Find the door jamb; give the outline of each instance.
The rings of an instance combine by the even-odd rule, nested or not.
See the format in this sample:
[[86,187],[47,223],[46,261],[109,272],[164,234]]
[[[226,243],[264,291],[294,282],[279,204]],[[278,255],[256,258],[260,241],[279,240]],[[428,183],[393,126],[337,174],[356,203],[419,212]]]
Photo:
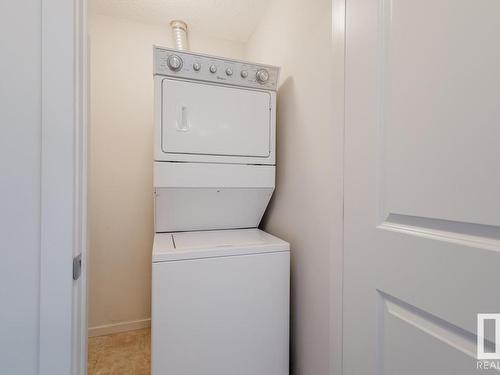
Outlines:
[[341,218],[334,217],[332,231],[333,235],[331,248],[330,267],[331,300],[330,305],[330,371],[332,375],[342,375],[343,371],[343,281],[344,219],[344,172],[345,106],[345,67],[346,41],[345,37],[346,27],[346,6],[347,0],[332,0],[332,48],[333,52],[332,61],[332,79],[333,101],[332,105],[334,134],[338,139],[331,140],[336,149],[333,164],[339,180],[340,197],[335,197],[336,202],[341,208]]
[[[84,375],[86,362],[86,220],[86,207],[87,173],[86,169],[87,99],[87,71],[86,46],[87,0],[43,0],[41,4],[41,75],[42,79],[41,98],[41,193],[40,262],[39,338],[38,370],[40,375],[67,374]],[[73,257],[81,251],[83,259],[83,273],[78,281],[73,280]]]

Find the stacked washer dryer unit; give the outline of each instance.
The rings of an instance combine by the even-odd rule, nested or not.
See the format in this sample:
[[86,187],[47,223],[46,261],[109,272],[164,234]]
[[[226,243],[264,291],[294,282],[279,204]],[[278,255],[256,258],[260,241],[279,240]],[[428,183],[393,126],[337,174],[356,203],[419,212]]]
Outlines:
[[274,190],[275,168],[276,90],[280,68],[164,48],[154,47],[155,115],[155,135],[154,146],[155,236],[153,249],[152,286],[152,375],[256,375],[288,375],[289,319],[289,244],[257,228]]

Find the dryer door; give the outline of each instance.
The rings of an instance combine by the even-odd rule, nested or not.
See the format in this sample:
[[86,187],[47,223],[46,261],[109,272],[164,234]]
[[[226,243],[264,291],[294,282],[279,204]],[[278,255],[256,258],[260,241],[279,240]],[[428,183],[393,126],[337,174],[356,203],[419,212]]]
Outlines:
[[173,154],[250,157],[255,158],[269,158],[271,151],[271,96],[268,92],[230,87],[204,83],[197,83],[165,78],[162,80],[161,119],[161,145],[163,153]]

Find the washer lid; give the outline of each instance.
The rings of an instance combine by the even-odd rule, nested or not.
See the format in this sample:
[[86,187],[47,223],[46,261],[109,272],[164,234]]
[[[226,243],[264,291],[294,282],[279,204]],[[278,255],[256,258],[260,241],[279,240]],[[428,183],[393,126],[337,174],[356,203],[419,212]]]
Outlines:
[[152,258],[154,262],[230,256],[289,251],[289,243],[258,229],[252,229],[223,230],[209,231],[184,232],[168,233],[155,233]]

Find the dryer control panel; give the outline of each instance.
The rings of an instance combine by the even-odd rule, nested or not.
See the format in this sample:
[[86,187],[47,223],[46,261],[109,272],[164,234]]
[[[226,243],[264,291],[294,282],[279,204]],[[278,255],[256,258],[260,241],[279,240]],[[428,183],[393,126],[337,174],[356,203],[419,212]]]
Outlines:
[[224,84],[276,91],[279,77],[279,68],[274,66],[259,64],[236,60],[217,57],[208,55],[154,46],[154,74]]

